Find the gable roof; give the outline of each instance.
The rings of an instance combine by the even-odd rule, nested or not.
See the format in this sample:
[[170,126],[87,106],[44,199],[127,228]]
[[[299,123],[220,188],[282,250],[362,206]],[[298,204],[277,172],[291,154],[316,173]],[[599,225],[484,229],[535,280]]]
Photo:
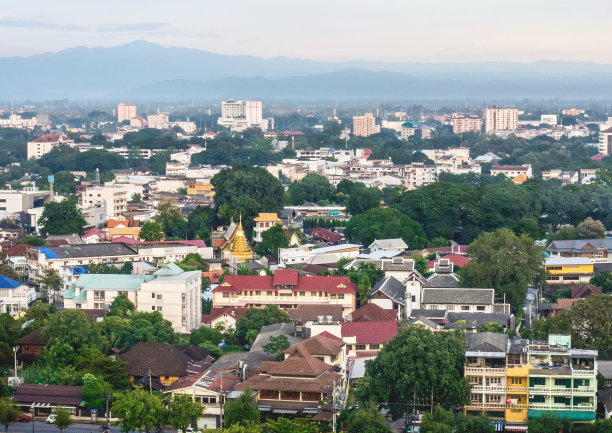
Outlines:
[[593,294],[603,294],[602,287],[598,286],[594,286],[587,284],[579,286],[577,285],[573,285],[570,287],[571,293],[571,298],[584,298],[589,296]]
[[273,276],[273,285],[276,286],[282,285],[283,286],[296,286],[298,282],[299,272],[296,270],[277,270]]
[[45,344],[41,337],[41,333],[44,328],[42,327],[33,331],[14,342],[17,345],[43,345]]
[[23,285],[23,283],[2,275],[0,275],[0,289],[14,289],[19,287]]
[[180,274],[184,272],[182,268],[180,268],[177,264],[173,263],[164,264],[161,268],[154,272],[154,275],[161,276],[175,276]]
[[338,321],[342,320],[343,314],[343,305],[321,304],[301,304],[296,308],[287,309],[287,312],[294,322],[299,322],[316,321],[319,316],[332,316],[332,321]]
[[407,249],[408,245],[404,241],[402,238],[395,238],[393,239],[376,239],[370,244],[368,248],[372,249],[371,248],[376,245],[382,249]]
[[310,354],[314,356],[321,355],[336,355],[341,351],[345,344],[342,340],[326,332],[325,332],[300,342],[292,346],[283,352],[290,355],[294,353],[298,350],[298,346],[303,348]]
[[467,333],[465,339],[465,348],[466,352],[506,352],[508,347],[508,335],[490,332],[479,332],[477,333]]
[[274,376],[288,376],[311,377],[316,377],[331,368],[322,361],[316,358],[307,351],[306,347],[299,344],[292,347],[291,356],[280,362],[262,362],[262,370]]
[[371,302],[369,302],[351,313],[352,321],[357,322],[385,321],[395,321],[397,318],[397,314],[395,310],[384,309],[381,307]]
[[420,323],[433,330],[437,330],[441,327],[438,324],[427,318],[423,316],[418,316],[413,319],[408,320],[412,324],[416,324]]
[[[297,281],[295,285],[292,285],[291,290],[300,291],[323,291],[329,293],[338,293],[355,294],[357,289],[356,285],[351,282],[349,277],[323,276],[315,276],[297,275]],[[227,275],[224,279],[223,283],[213,289],[213,292],[240,292],[248,290],[278,291],[278,287],[275,285],[274,276],[246,275]],[[296,271],[282,271],[279,281],[285,282],[293,279],[298,272]],[[289,275],[283,272],[291,272]]]
[[94,227],[85,232],[81,237],[83,239],[85,239],[91,237],[96,236],[100,238],[102,235],[101,231],[98,228]]
[[[589,239],[567,240],[557,240],[550,243],[548,249],[555,252],[580,252],[578,251],[587,252],[593,252],[599,249],[605,249],[610,253],[612,250],[612,239],[608,238],[602,239]],[[589,246],[593,248],[584,248]]]
[[192,370],[197,362],[209,361],[207,367],[212,363],[212,358],[205,350],[196,347],[192,350],[184,346],[174,345],[167,343],[140,342],[135,345],[126,353],[121,356],[122,360],[127,362],[126,370],[129,375],[138,377],[147,376],[150,372],[152,376],[168,376],[181,377],[197,372]]
[[406,289],[402,283],[393,276],[388,276],[378,281],[375,285],[370,291],[369,295],[372,296],[379,292],[386,296],[394,302],[399,303],[403,303],[405,296]]
[[433,288],[427,287],[423,289],[422,298],[422,304],[477,304],[492,305],[494,302],[494,289],[478,288]]
[[22,384],[17,389],[13,398],[18,403],[48,403],[54,405],[78,406],[82,399],[82,386],[76,386],[51,385],[33,384]]
[[384,343],[396,336],[398,326],[396,321],[385,321],[383,322],[347,322],[341,323],[341,334],[343,338],[348,337],[356,337],[356,344],[379,344]]
[[209,314],[202,315],[202,323],[209,324],[213,321],[223,316],[227,316],[235,320],[245,314],[248,308],[232,307],[212,307]]
[[[451,254],[444,256],[445,261],[446,260],[450,261],[453,265],[460,267],[464,266],[472,260],[468,257],[463,255],[455,254]],[[434,268],[439,261],[443,259],[438,258],[428,262],[427,265],[428,268]]]

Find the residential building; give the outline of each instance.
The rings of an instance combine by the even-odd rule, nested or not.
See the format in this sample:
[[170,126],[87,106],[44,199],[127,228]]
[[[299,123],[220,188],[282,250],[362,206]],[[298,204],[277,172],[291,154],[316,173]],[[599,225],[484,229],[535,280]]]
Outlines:
[[569,257],[586,258],[590,260],[594,263],[612,263],[612,239],[603,238],[603,239],[562,240],[554,241],[549,245],[548,250],[552,256],[564,257],[569,258]]
[[599,142],[598,149],[600,154],[607,155],[612,155],[612,127],[611,127],[599,132]]
[[220,126],[228,127],[235,131],[242,131],[250,127],[257,127],[264,131],[268,130],[268,119],[263,119],[262,112],[262,102],[250,100],[244,101],[236,101],[231,99],[221,102],[222,108],[221,117],[217,120]]
[[570,109],[566,109],[562,110],[562,114],[564,115],[573,116],[577,116],[585,114],[585,110],[577,109],[574,108]]
[[489,133],[497,131],[513,131],[517,129],[518,123],[518,109],[514,108],[499,108],[494,106],[494,107],[485,109],[485,132]]
[[88,208],[98,205],[102,205],[107,219],[120,217],[127,209],[127,203],[128,199],[127,194],[127,186],[120,184],[112,184],[108,183],[103,186],[94,186],[85,189],[82,194],[82,202],[83,206]]
[[401,253],[408,249],[408,245],[400,237],[395,239],[376,239],[368,247],[371,253],[378,251],[396,252]]
[[496,303],[494,297],[494,289],[478,288],[435,288],[425,287],[422,291],[421,309],[444,310],[462,312],[503,313],[510,313],[510,305],[505,303],[501,304]]
[[186,120],[188,121],[176,121],[171,124],[172,127],[178,126],[180,128],[187,134],[191,135],[196,133],[197,129],[197,126],[195,122],[189,121],[189,119]]
[[366,137],[380,132],[380,126],[376,124],[376,119],[372,113],[367,113],[361,116],[353,116],[353,135],[356,136]]
[[415,304],[414,308],[419,308],[420,304],[416,298],[417,295],[420,299],[420,286],[416,293],[412,295],[410,299],[407,299],[406,287],[393,276],[388,276],[378,281],[370,291],[370,303],[383,309],[396,312],[396,316],[398,320],[408,317],[405,310],[408,303],[410,308],[414,304],[410,301],[415,297]]
[[454,288],[458,286],[459,278],[454,272],[454,264],[447,259],[443,258],[437,261],[434,265],[434,273],[427,278],[423,286],[423,287],[442,288]]
[[243,315],[247,310],[247,308],[233,307],[213,307],[209,314],[202,315],[202,325],[207,326],[211,328],[215,328],[222,325],[225,329],[233,328],[235,329],[236,320]]
[[157,311],[167,320],[171,322],[173,327],[176,331],[186,333],[201,326],[201,271],[184,271],[172,262],[156,271],[152,275],[144,274],[82,274],[75,283],[62,293],[64,300],[64,308],[70,309],[107,310],[118,295],[125,295],[135,306],[137,311],[149,312]]
[[481,163],[494,163],[502,160],[502,158],[501,158],[492,152],[487,152],[486,154],[480,155],[473,160],[475,162],[480,164]]
[[496,163],[495,162],[490,171],[491,176],[495,176],[499,174],[502,174],[508,178],[513,179],[523,174],[527,178],[533,178],[533,172],[531,164],[525,164],[518,166],[501,166]]
[[46,385],[48,384],[20,384],[13,396],[14,403],[24,412],[31,412],[33,416],[45,416],[55,412],[58,407],[61,407],[72,415],[80,416],[81,412],[81,404],[83,400],[82,390],[82,386]]
[[44,328],[42,327],[33,331],[21,338],[15,341],[14,345],[17,349],[17,357],[18,365],[23,368],[33,364],[38,358],[42,357],[45,343],[40,335]]
[[137,106],[134,104],[119,103],[117,109],[117,123],[121,123],[126,120],[130,121],[129,120],[137,116]]
[[273,276],[259,275],[227,275],[222,284],[213,289],[213,307],[263,307],[270,304],[276,305],[284,309],[298,308],[300,305],[317,304],[343,305],[343,314],[349,314],[355,309],[357,288],[348,277],[339,277],[305,276],[299,275],[298,270],[276,270]]
[[0,314],[6,313],[13,316],[28,309],[29,305],[35,301],[36,295],[34,288],[28,286],[20,282],[2,275],[0,275]]
[[40,191],[36,188],[31,189],[17,190],[4,190],[0,191],[0,215],[8,218],[14,214],[23,213],[35,208],[43,208],[44,205],[52,201],[52,193],[49,191]]
[[474,115],[466,115],[462,113],[453,113],[451,119],[451,123],[453,130],[453,134],[460,134],[470,132],[481,133],[483,124],[481,117]]
[[350,358],[369,356],[376,356],[386,343],[397,335],[398,322],[394,321],[373,322],[369,321],[361,322],[344,322],[340,324],[340,336],[347,346],[348,356]]
[[197,183],[192,187],[187,187],[187,195],[193,195],[213,199],[215,194],[213,185],[209,183]]
[[169,126],[169,113],[165,112],[161,112],[158,108],[157,114],[149,115],[147,117],[147,123],[149,128],[162,129],[167,129]]
[[604,387],[612,387],[612,360],[599,360],[597,368],[598,368],[598,373],[601,374],[604,379]]
[[333,395],[342,382],[343,377],[333,371],[333,367],[311,355],[304,346],[296,345],[294,350],[287,358],[280,362],[268,361],[261,361],[260,374],[251,377],[235,386],[235,390],[240,391],[251,389],[256,393],[255,399],[260,411],[265,413],[304,417],[313,415],[318,420],[327,421],[332,419],[332,412],[330,403],[320,404],[321,400],[331,402]]
[[376,322],[393,321],[397,320],[397,315],[395,310],[382,308],[374,303],[370,302],[363,305],[348,316],[347,317],[347,321],[358,322]]
[[160,390],[165,386],[169,386],[181,378],[192,374],[201,373],[207,370],[214,360],[206,350],[192,345],[173,345],[168,343],[138,342],[127,352],[120,356],[121,360],[127,363],[126,370],[131,382],[135,385],[140,385],[147,389]]
[[543,114],[542,116],[541,114],[540,124],[546,124],[550,125],[555,126],[558,124],[558,115],[548,114]]
[[290,248],[283,248],[279,249],[279,265],[282,267],[299,264],[327,264],[336,263],[343,258],[357,258],[361,245],[353,244],[341,244],[318,248],[314,248],[314,244],[305,244],[298,247]]
[[278,217],[276,213],[259,213],[259,215],[254,219],[255,225],[253,230],[255,234],[254,239],[255,242],[260,242],[263,240],[262,235],[264,232],[273,227],[277,224],[282,224],[282,220]]
[[347,355],[346,346],[342,339],[327,332],[323,332],[300,342],[283,351],[284,358],[287,359],[297,352],[299,347],[303,348],[307,352],[319,360],[331,366],[337,366],[343,376],[346,370]]
[[419,122],[413,121],[409,121],[402,124],[400,136],[401,140],[407,140],[411,137],[414,137],[423,139],[427,139],[431,138],[431,134],[432,128]]
[[75,143],[66,136],[61,134],[46,134],[40,136],[32,141],[27,143],[27,159],[40,158],[62,144],[68,145]]
[[593,261],[587,258],[581,257],[566,257],[552,256],[547,258],[545,262],[546,280],[549,285],[558,285],[556,284],[567,285],[584,283],[588,283],[594,274]]

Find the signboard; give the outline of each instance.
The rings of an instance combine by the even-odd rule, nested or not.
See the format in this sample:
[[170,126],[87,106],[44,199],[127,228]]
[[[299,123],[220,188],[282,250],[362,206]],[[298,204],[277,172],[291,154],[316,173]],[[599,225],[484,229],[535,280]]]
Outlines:
[[48,175],[48,183],[54,183],[54,175]]

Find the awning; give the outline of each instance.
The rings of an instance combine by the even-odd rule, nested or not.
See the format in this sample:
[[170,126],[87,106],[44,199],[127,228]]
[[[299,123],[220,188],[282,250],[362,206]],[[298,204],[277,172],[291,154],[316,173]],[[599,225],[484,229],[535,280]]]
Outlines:
[[34,408],[51,407],[51,404],[49,403],[34,403],[30,406]]
[[528,428],[526,425],[506,425],[506,431],[509,432],[527,432]]
[[258,406],[259,410],[262,411],[269,411],[271,410],[271,406]]
[[286,409],[275,409],[271,412],[277,414],[289,414],[296,415],[298,412],[298,410]]
[[319,412],[319,409],[317,408],[305,408],[301,411],[305,414],[315,414]]

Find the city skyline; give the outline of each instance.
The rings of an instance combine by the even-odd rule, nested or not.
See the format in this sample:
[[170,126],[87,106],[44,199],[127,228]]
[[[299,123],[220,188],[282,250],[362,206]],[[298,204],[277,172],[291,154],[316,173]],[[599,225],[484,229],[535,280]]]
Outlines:
[[425,3],[384,1],[373,4],[369,2],[341,0],[329,3],[316,0],[307,4],[291,4],[275,0],[255,3],[244,0],[235,0],[229,8],[226,3],[205,3],[184,0],[174,4],[175,13],[168,15],[167,4],[158,1],[104,2],[104,6],[84,8],[74,0],[64,0],[52,3],[36,1],[0,8],[0,37],[13,42],[0,48],[0,57],[24,56],[58,51],[77,46],[114,46],[141,39],[169,46],[194,48],[222,54],[247,55],[269,58],[280,56],[326,61],[362,60],[392,62],[433,62],[511,61],[528,62],[540,60],[589,61],[600,63],[612,63],[612,56],[598,48],[612,42],[612,36],[606,29],[612,10],[612,4],[601,0],[588,0],[579,8],[569,9],[559,7],[558,2],[543,0],[534,4],[525,0],[517,0],[510,5],[478,0],[450,3],[438,0]]

